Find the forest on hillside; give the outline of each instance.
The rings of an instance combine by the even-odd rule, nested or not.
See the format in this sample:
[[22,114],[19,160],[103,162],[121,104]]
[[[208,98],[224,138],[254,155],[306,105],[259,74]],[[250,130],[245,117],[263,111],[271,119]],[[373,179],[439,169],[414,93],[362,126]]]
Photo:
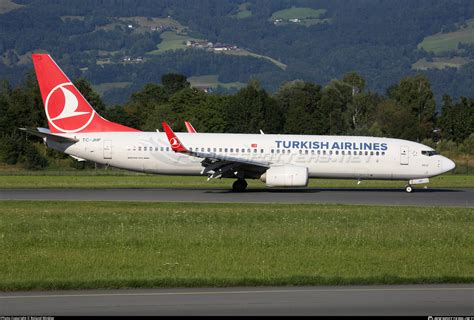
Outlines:
[[[220,83],[247,83],[253,79],[258,80],[264,89],[272,93],[277,92],[283,83],[298,80],[326,85],[350,72],[356,72],[365,78],[367,88],[379,94],[386,94],[386,89],[406,76],[425,75],[429,81],[439,107],[445,94],[457,99],[463,96],[472,96],[474,89],[474,44],[462,43],[445,51],[428,51],[419,46],[427,36],[440,33],[445,34],[468,28],[474,16],[474,2],[469,0],[397,0],[360,0],[356,1],[334,0],[132,0],[14,0],[15,9],[0,13],[0,78],[8,80],[14,86],[19,85],[31,68],[31,52],[49,52],[71,78],[85,77],[95,86],[112,84],[102,95],[106,104],[125,103],[132,93],[142,89],[148,83],[160,83],[162,76],[168,73],[179,73],[188,77],[195,76],[217,75]],[[193,49],[157,50],[164,41],[162,36],[164,31],[182,33],[191,38],[233,45],[243,49],[239,54],[218,54],[204,50]],[[320,16],[309,24],[287,23],[278,25],[270,19],[275,14],[296,7],[320,12]],[[411,66],[422,59],[428,62],[438,59],[453,59],[463,60],[462,65],[415,70]],[[144,24],[167,19],[179,26],[179,30],[168,26],[159,30],[147,27],[128,27],[132,17],[139,17]],[[237,91],[218,86],[215,91],[233,93]],[[286,66],[282,69],[269,58]],[[128,84],[114,88],[114,83]],[[134,63],[124,62],[129,57]]]

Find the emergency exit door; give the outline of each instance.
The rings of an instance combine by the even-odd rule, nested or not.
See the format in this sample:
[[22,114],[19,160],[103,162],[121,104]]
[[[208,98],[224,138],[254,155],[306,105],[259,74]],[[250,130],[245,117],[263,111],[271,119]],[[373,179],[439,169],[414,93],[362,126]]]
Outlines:
[[407,146],[401,146],[400,149],[400,164],[403,165],[408,165],[409,163],[409,147]]
[[103,153],[104,159],[112,159],[112,141],[110,140],[104,140]]

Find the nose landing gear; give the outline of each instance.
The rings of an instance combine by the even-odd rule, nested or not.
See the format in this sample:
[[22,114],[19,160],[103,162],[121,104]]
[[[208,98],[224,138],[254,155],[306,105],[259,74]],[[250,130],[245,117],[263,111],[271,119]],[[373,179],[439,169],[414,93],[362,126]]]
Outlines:
[[246,188],[248,184],[247,183],[245,180],[246,179],[239,179],[235,181],[232,186],[232,190],[235,192],[241,192],[245,191]]
[[411,193],[413,190],[412,186],[409,184],[407,185],[406,185],[405,189],[407,193]]

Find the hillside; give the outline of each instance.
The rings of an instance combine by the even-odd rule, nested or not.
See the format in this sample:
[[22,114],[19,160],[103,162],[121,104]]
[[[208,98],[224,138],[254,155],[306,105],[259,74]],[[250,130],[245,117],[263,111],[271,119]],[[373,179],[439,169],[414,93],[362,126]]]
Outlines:
[[162,75],[168,72],[180,73],[226,89],[237,89],[252,79],[258,79],[264,88],[273,92],[285,82],[299,79],[324,84],[353,70],[363,76],[369,89],[383,94],[385,89],[405,76],[423,73],[429,77],[438,100],[446,93],[454,97],[472,96],[474,60],[474,2],[467,0],[413,1],[405,0],[395,1],[293,0],[211,0],[207,1],[191,0],[123,0],[85,1],[28,0],[2,1],[0,8],[0,77],[18,85],[32,67],[30,57],[32,52],[42,51],[49,52],[72,78],[86,77],[99,89],[108,104],[123,103],[128,100],[129,94],[149,82],[159,82]]

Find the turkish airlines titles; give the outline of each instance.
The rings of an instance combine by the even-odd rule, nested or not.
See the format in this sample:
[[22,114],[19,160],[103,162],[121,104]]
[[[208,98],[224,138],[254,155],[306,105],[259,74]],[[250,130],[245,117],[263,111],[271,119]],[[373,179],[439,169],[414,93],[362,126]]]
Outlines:
[[357,142],[335,142],[331,143],[326,141],[312,141],[276,140],[275,142],[277,148],[308,149],[323,149],[344,150],[381,151],[385,151],[389,149],[387,143]]

